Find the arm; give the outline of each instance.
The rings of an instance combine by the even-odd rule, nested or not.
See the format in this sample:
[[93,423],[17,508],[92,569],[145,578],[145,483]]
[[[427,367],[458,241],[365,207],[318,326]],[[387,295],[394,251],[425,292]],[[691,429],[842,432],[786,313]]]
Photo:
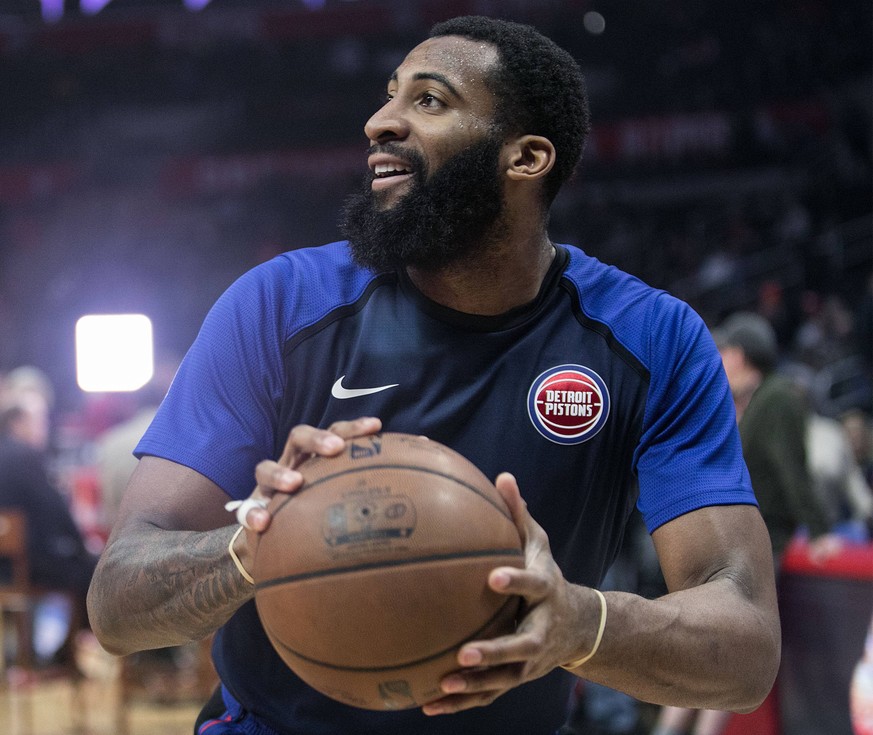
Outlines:
[[[99,642],[110,652],[121,655],[144,649],[170,646],[201,639],[225,623],[240,606],[253,597],[254,587],[242,577],[228,553],[228,544],[238,527],[223,506],[229,497],[217,485],[195,471],[166,460],[148,456],[142,459],[129,482],[116,524],[93,577],[88,596],[89,618]],[[302,484],[302,475],[295,469],[309,454],[334,455],[343,450],[344,439],[376,432],[382,427],[378,419],[365,418],[332,425],[327,431],[299,425],[292,430],[279,462],[265,460],[256,467],[254,498],[267,499],[275,492],[295,492]],[[250,569],[259,534],[269,527],[270,515],[264,508],[250,509],[246,521],[250,530],[238,537],[234,548],[244,567]]]
[[110,652],[121,655],[144,649],[176,645],[203,638],[226,621],[237,608],[252,597],[253,589],[241,576],[227,553],[227,547],[235,526],[228,524],[233,518],[223,509],[228,497],[218,486],[189,468],[155,457],[144,457],[131,477],[117,521],[96,569],[88,595],[89,620],[100,642]]
[[[770,543],[758,510],[753,506],[712,506],[683,515],[659,528],[653,536],[670,594],[653,601],[629,593],[607,592],[608,620],[599,650],[591,660],[574,670],[576,675],[628,693],[641,700],[699,708],[748,711],[759,705],[771,688],[779,663],[780,635]],[[441,714],[486,704],[512,687],[543,675],[563,663],[581,658],[592,649],[600,619],[600,601],[592,589],[567,583],[552,558],[545,533],[526,512],[513,477],[503,474],[496,483],[512,509],[526,544],[526,569],[499,568],[490,574],[490,587],[505,594],[520,594],[525,600],[524,615],[514,635],[466,644],[457,657],[462,670],[443,680],[444,698],[424,709],[427,714]]]

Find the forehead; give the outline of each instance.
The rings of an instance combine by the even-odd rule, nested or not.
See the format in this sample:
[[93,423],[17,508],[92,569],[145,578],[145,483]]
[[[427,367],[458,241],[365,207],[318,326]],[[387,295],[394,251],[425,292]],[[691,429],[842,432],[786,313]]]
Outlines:
[[421,75],[435,74],[443,76],[463,96],[479,94],[490,91],[486,83],[487,74],[495,68],[498,61],[498,53],[496,47],[486,41],[476,41],[459,36],[443,36],[429,39],[412,49],[393,76],[401,83],[408,78],[413,79]]

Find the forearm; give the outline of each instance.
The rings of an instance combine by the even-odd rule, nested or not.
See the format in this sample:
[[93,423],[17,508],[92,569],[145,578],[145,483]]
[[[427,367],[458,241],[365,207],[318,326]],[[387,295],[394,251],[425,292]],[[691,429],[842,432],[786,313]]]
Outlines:
[[[778,624],[745,596],[731,579],[723,578],[653,600],[622,592],[606,592],[608,615],[606,628],[600,648],[594,657],[574,671],[579,676],[628,693],[642,701],[703,709],[746,711],[756,708],[770,690],[778,667],[780,643]],[[590,649],[591,605],[584,626],[589,632],[579,646],[579,657]]]
[[201,639],[221,626],[243,603],[252,598],[254,587],[244,580],[228,555],[228,544],[235,528],[230,526],[205,532],[167,531],[143,524],[112,539],[101,557],[88,594],[89,617],[94,631],[104,648],[113,653],[123,655],[140,650],[177,645]]

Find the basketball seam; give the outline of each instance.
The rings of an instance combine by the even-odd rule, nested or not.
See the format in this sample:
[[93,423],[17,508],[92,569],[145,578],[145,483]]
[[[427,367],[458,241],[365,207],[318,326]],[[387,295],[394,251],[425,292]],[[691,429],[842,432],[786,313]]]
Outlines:
[[343,567],[326,569],[281,577],[256,583],[255,588],[256,592],[274,586],[349,573],[353,573],[377,569],[401,567],[414,564],[463,559],[482,558],[497,556],[507,556],[522,557],[522,550],[515,548],[499,548],[495,549],[485,549],[420,556],[417,557],[366,563]]
[[474,639],[482,631],[487,629],[497,619],[501,616],[507,605],[517,602],[518,597],[509,597],[484,624],[470,634],[462,638],[457,642],[431,655],[418,659],[388,666],[366,667],[344,666],[327,662],[309,657],[289,647],[275,636],[265,625],[274,646],[278,645],[293,656],[312,664],[339,671],[359,672],[357,673],[390,671],[423,664],[436,659],[458,648],[465,642]]

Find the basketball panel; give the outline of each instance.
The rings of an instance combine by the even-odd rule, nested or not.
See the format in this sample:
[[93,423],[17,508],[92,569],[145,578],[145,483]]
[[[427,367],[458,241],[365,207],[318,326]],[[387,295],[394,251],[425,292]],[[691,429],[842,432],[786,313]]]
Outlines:
[[[302,679],[315,689],[332,698],[349,705],[372,710],[397,710],[418,707],[443,696],[438,684],[444,676],[459,669],[456,658],[457,651],[448,651],[437,657],[404,668],[375,671],[358,671],[336,668],[302,659],[286,649],[279,641],[273,641],[276,651],[289,667]],[[518,600],[511,600],[491,623],[477,635],[477,639],[488,639],[511,633],[514,629],[518,605]]]
[[255,579],[260,583],[289,576],[360,564],[364,560],[373,564],[412,557],[493,549],[521,548],[518,532],[513,522],[479,493],[452,478],[403,467],[384,467],[334,475],[320,483],[303,489],[289,499],[280,498],[281,508],[273,518],[270,529],[260,537],[253,569]]
[[423,660],[464,642],[479,632],[507,601],[506,596],[493,592],[487,585],[487,575],[497,566],[522,566],[521,557],[507,556],[478,559],[457,559],[399,567],[375,569],[331,576],[266,589],[255,598],[259,614],[272,636],[303,657],[334,666],[378,669]]

